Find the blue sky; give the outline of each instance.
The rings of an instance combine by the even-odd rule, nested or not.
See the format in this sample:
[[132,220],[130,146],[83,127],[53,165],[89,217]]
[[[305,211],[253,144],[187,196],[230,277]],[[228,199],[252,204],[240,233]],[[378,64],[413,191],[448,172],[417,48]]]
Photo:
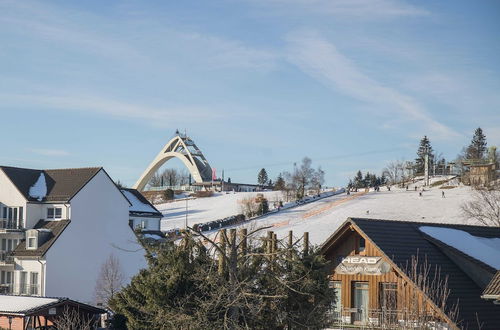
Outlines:
[[[327,185],[342,185],[358,170],[379,172],[390,160],[414,158],[420,137],[428,135],[435,150],[452,159],[468,143],[475,127],[482,126],[490,145],[500,145],[500,3],[496,1],[298,0],[126,1],[32,1],[0,0],[0,147],[0,164],[39,168],[104,166],[113,178],[132,185],[177,128],[191,135],[214,168],[238,182],[255,182],[258,170],[265,166],[272,178],[306,155],[326,171]],[[172,166],[180,166],[180,161],[173,161]]]

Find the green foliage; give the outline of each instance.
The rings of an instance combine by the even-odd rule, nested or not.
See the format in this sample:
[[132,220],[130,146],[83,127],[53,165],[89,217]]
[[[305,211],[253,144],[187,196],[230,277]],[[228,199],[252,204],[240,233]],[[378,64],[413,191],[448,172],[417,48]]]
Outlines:
[[417,158],[415,159],[416,167],[416,173],[423,174],[425,170],[425,155],[429,153],[429,168],[432,168],[433,164],[433,149],[427,136],[425,136],[421,139],[419,147],[417,151]]
[[163,192],[163,196],[165,200],[170,200],[174,199],[174,191],[171,189],[167,189]]
[[258,176],[258,184],[262,185],[266,185],[268,181],[268,175],[265,169],[263,168],[259,171]]
[[474,135],[470,144],[467,148],[466,151],[466,158],[469,159],[474,159],[478,160],[482,159],[485,155],[487,142],[486,143],[486,138],[481,128],[480,127],[475,130]]
[[192,237],[188,232],[179,244],[168,242],[149,247],[148,266],[132,279],[131,283],[127,286],[110,301],[110,306],[114,312],[124,315],[127,319],[127,328],[132,329],[266,329],[303,328],[317,329],[326,327],[328,311],[334,298],[333,290],[328,287],[326,261],[316,249],[305,255],[295,247],[288,248],[277,241],[278,249],[270,253],[265,246],[250,243],[246,250],[241,249],[240,243],[225,236],[226,245],[212,243],[207,245],[213,250],[217,248],[217,259],[200,240]]

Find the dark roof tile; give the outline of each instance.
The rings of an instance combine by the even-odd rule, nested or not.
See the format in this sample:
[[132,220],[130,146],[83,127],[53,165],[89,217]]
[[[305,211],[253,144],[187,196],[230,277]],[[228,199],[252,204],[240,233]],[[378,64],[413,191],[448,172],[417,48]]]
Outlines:
[[80,168],[58,169],[41,170],[2,166],[0,167],[26,199],[30,201],[37,201],[37,199],[30,196],[29,193],[30,187],[33,186],[40,176],[40,173],[44,173],[47,187],[47,194],[43,201],[53,201],[64,202],[68,201],[82,189],[103,167]]
[[41,220],[34,226],[34,229],[49,229],[50,233],[48,239],[41,245],[36,249],[32,250],[26,249],[26,241],[21,241],[17,247],[12,253],[13,256],[18,257],[42,257],[54,243],[64,230],[69,224],[70,220],[47,221]]

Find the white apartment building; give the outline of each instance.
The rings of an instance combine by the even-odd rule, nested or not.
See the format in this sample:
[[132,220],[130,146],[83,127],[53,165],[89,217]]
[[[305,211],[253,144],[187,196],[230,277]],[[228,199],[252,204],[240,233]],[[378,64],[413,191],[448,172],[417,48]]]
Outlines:
[[[84,302],[92,302],[95,285],[102,265],[111,253],[119,259],[124,275],[128,279],[145,266],[144,253],[128,223],[131,218],[133,205],[117,187],[102,167],[90,168],[43,170],[0,166],[0,289],[2,293],[28,295],[68,297]],[[153,219],[159,216],[153,206],[154,212],[147,214]]]

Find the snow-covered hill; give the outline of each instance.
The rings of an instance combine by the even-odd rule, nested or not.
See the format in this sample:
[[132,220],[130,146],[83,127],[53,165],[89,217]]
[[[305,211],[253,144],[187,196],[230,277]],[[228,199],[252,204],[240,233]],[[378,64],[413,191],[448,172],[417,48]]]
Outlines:
[[[344,222],[347,217],[364,217],[408,221],[416,221],[442,223],[468,223],[461,213],[460,205],[470,198],[470,187],[463,186],[443,190],[438,187],[425,188],[420,198],[420,185],[416,183],[419,188],[416,192],[411,184],[409,190],[392,187],[390,192],[384,187],[378,192],[342,194],[321,199],[311,203],[284,210],[262,217],[239,226],[253,229],[263,226],[272,226],[272,230],[280,236],[285,236],[290,229],[299,236],[305,231],[310,232],[310,241],[315,244],[320,244]],[[256,195],[256,193],[232,193],[228,194],[218,193],[214,197],[193,199],[188,201],[189,212],[188,217],[189,225],[210,221],[241,213],[238,201]],[[162,222],[162,230],[184,227],[186,203],[184,200],[163,204],[157,206],[165,217]],[[282,199],[280,192],[263,192],[271,202]],[[441,197],[444,190],[445,198]]]
[[[188,225],[191,226],[197,223],[202,223],[223,218],[241,213],[239,201],[250,197],[254,197],[258,194],[255,192],[240,192],[234,193],[217,193],[211,197],[191,199],[187,200],[188,214]],[[184,228],[186,216],[186,199],[172,202],[156,205],[157,209],[164,214],[161,224],[161,230],[164,231],[177,228]],[[272,191],[267,192],[261,192],[269,201],[271,206],[274,201],[282,199],[280,192]]]

